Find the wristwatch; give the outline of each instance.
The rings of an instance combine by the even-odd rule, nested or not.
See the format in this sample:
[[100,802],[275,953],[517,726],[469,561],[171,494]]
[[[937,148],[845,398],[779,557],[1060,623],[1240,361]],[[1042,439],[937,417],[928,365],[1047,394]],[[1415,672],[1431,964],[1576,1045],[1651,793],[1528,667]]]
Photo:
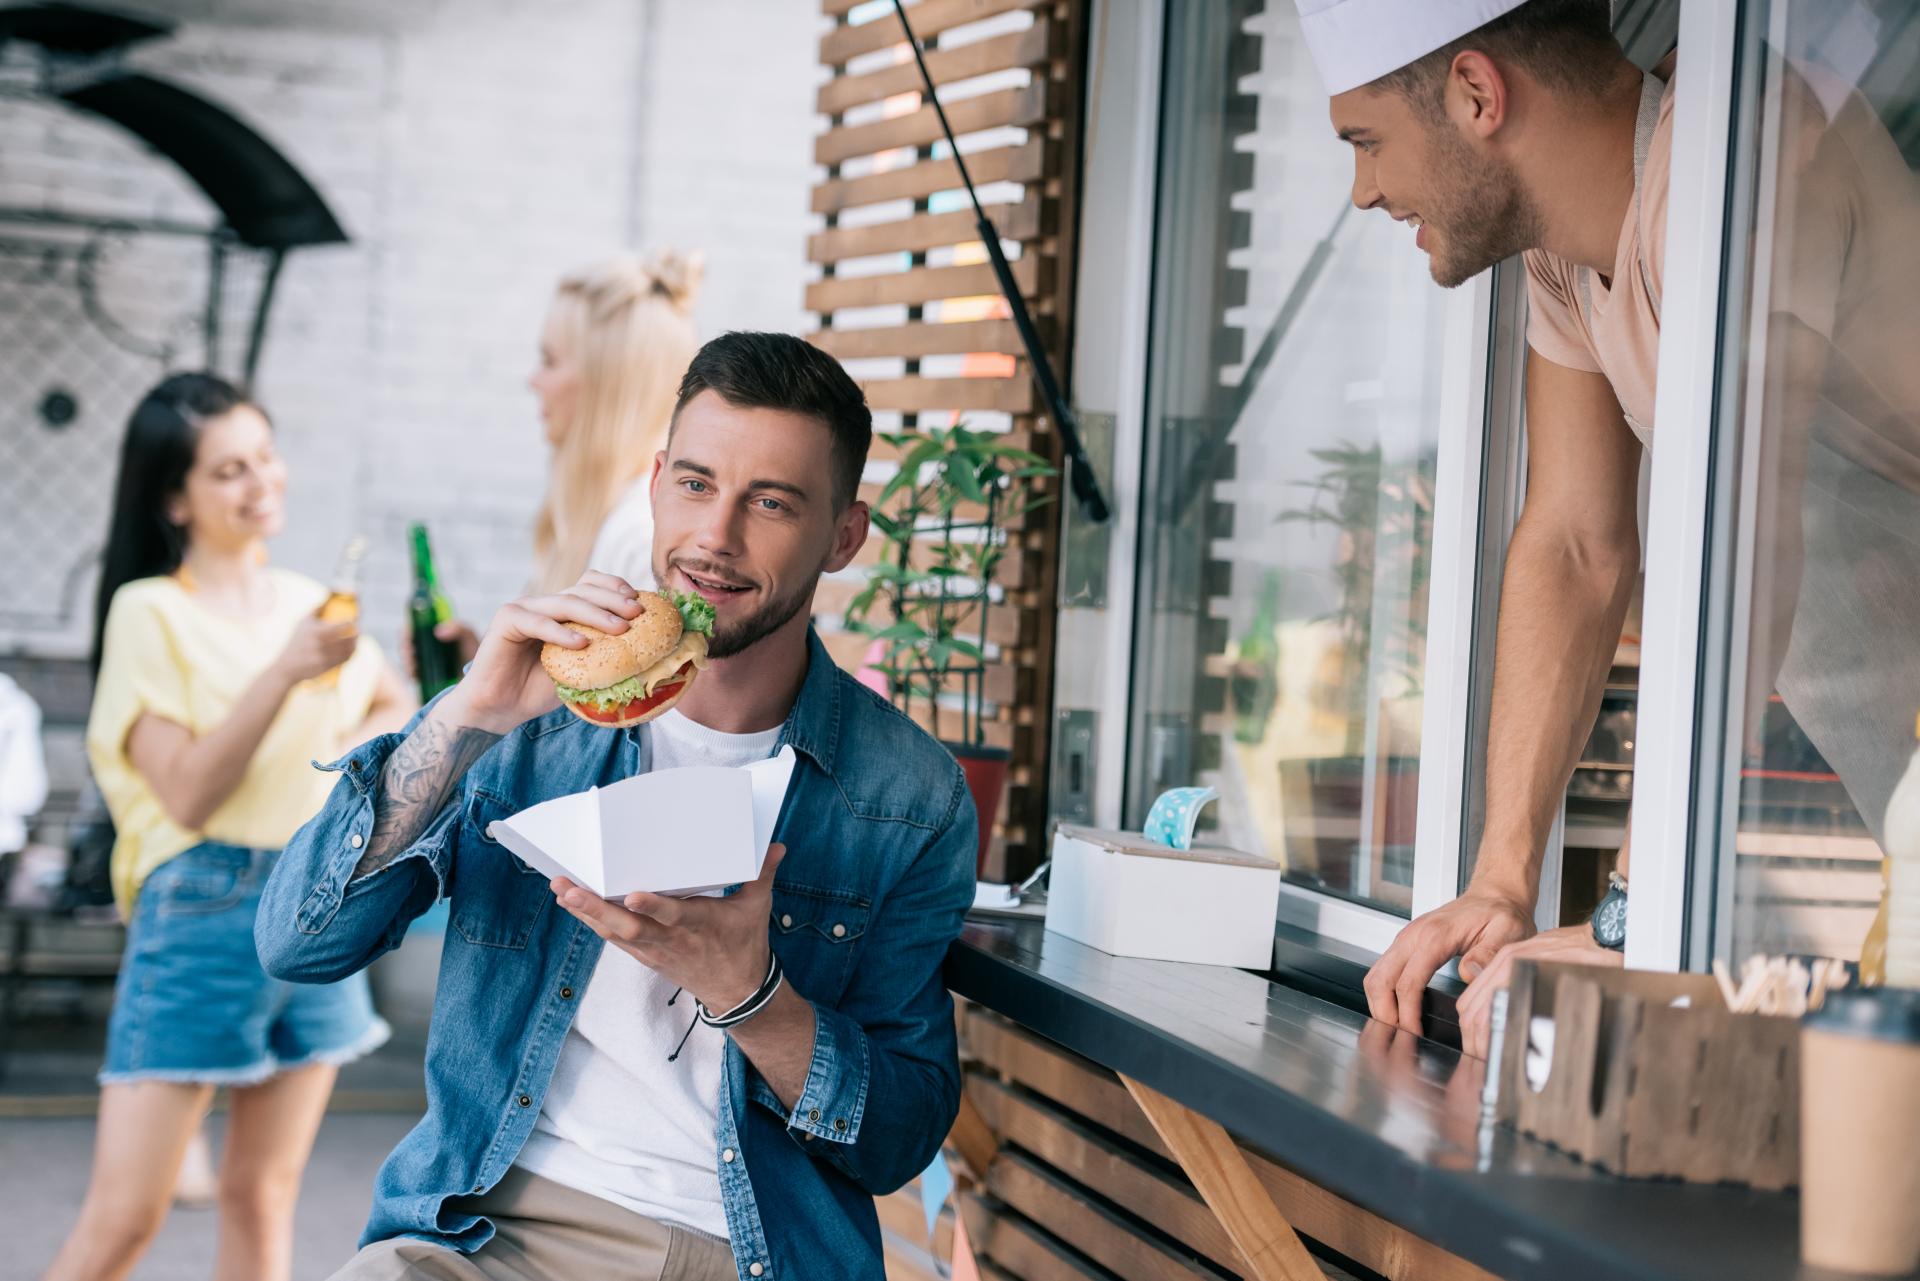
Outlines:
[[1591,919],[1591,927],[1594,939],[1600,947],[1623,952],[1626,939],[1628,899],[1627,892],[1627,879],[1618,872],[1611,872],[1609,876],[1609,889],[1597,907]]

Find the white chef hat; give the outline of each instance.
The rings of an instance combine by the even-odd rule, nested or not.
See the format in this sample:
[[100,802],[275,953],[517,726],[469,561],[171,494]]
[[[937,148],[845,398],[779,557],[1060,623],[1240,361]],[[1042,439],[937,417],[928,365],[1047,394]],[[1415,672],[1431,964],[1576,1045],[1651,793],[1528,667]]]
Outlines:
[[1303,34],[1329,96],[1346,92],[1400,69],[1519,6],[1526,0],[1296,0]]

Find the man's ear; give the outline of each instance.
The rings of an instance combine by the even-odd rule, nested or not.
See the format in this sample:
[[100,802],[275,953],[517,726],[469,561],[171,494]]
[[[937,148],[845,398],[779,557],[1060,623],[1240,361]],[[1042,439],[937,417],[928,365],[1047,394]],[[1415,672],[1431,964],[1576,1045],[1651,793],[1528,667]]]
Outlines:
[[1490,137],[1505,123],[1509,107],[1509,86],[1501,69],[1484,53],[1469,48],[1456,55],[1448,70],[1444,94],[1447,114],[1457,126],[1482,139]]
[[847,567],[865,544],[870,530],[870,507],[865,501],[855,500],[838,516],[833,548],[823,571],[831,574]]
[[649,480],[649,494],[650,502],[657,501],[657,490],[666,465],[666,451],[662,449],[656,453]]

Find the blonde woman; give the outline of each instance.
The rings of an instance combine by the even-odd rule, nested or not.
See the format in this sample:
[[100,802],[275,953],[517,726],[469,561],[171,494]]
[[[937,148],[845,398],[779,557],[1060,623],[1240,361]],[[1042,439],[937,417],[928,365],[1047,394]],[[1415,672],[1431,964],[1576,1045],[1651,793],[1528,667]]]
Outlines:
[[589,566],[640,583],[650,581],[652,522],[646,482],[655,454],[663,447],[679,383],[699,344],[691,314],[703,264],[701,256],[668,251],[641,258],[622,255],[561,280],[542,330],[540,364],[528,381],[538,397],[547,438],[554,450],[546,495],[535,524],[536,590],[555,591],[573,583]]
[[[545,437],[553,450],[547,488],[534,528],[534,591],[556,591],[574,583],[589,566],[643,586],[651,583],[652,516],[647,481],[654,457],[663,446],[679,383],[699,344],[691,315],[703,272],[703,255],[667,250],[644,256],[622,254],[566,276],[558,283],[540,335],[539,363],[527,381],[538,400]],[[478,634],[464,621],[442,623],[439,636],[457,642],[463,663],[474,657]]]

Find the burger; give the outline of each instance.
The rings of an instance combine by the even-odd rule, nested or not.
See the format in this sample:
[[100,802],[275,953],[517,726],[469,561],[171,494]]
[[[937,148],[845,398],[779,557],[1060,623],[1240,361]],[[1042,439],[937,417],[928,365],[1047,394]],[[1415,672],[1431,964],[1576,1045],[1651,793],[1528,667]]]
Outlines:
[[541,666],[555,682],[558,697],[569,710],[596,726],[622,728],[644,723],[664,713],[681,698],[707,663],[708,642],[716,616],[711,605],[696,594],[636,592],[641,611],[622,634],[610,634],[579,622],[565,624],[590,641],[583,649],[572,649],[550,642],[541,647]]

